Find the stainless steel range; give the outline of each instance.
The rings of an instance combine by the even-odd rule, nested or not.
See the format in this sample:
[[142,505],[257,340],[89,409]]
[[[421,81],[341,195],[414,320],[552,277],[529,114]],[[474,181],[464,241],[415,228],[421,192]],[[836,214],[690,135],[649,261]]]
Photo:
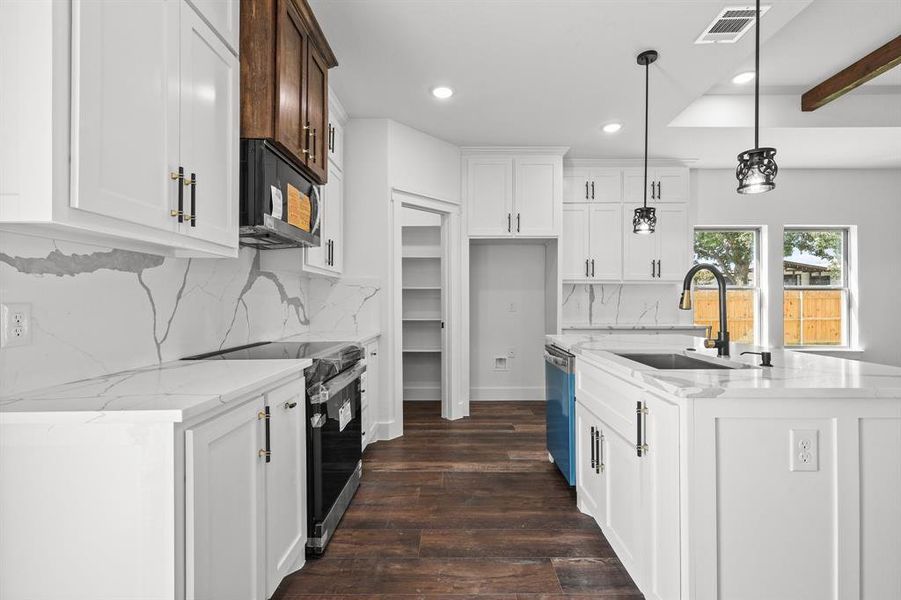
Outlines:
[[312,359],[314,364],[304,370],[306,393],[308,524],[307,555],[317,556],[322,554],[359,485],[362,473],[361,376],[365,372],[364,351],[361,345],[347,342],[263,342],[191,357],[188,360],[216,359],[233,360]]

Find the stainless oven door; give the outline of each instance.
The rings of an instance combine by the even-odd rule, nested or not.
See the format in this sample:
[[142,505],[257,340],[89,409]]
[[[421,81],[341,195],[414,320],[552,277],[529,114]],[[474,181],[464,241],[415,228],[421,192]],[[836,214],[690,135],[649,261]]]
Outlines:
[[309,532],[308,549],[313,555],[322,553],[359,484],[362,466],[361,389],[361,376],[366,367],[361,363],[321,384],[319,393],[308,395],[307,403],[308,417],[308,520]]

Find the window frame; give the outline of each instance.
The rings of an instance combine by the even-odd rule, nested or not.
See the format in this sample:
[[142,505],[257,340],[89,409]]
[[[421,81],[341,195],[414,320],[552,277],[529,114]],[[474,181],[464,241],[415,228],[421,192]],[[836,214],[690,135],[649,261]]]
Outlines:
[[[841,312],[841,341],[838,345],[820,344],[803,344],[803,326],[800,332],[800,345],[785,345],[785,317],[784,310],[781,318],[783,332],[782,347],[791,350],[816,350],[825,351],[850,349],[853,337],[852,320],[852,304],[853,300],[851,254],[849,247],[852,242],[852,227],[848,226],[825,225],[817,226],[791,226],[787,225],[783,227],[782,238],[783,251],[782,264],[783,275],[782,294],[784,303],[785,291],[819,291],[838,290],[842,291]],[[841,285],[817,285],[785,284],[784,279],[784,243],[786,232],[840,232],[842,237],[841,264],[842,268]],[[803,307],[803,292],[801,296]]]
[[[743,290],[752,290],[754,294],[754,321],[753,334],[754,338],[750,345],[759,346],[762,342],[765,323],[763,322],[767,317],[766,307],[764,301],[765,296],[764,289],[766,282],[766,267],[763,260],[762,245],[764,241],[764,232],[762,226],[752,225],[695,225],[692,230],[692,264],[699,264],[694,261],[694,243],[697,232],[747,232],[752,234],[754,241],[753,264],[754,283],[750,285],[738,285],[727,282],[727,294],[730,289]],[[715,284],[693,284],[693,288],[704,290],[718,289]]]

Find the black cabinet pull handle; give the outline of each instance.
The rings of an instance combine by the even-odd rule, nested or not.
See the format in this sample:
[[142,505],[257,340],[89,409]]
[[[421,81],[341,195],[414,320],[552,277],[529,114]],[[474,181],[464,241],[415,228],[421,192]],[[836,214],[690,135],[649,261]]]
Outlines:
[[652,180],[651,185],[652,199],[656,199],[655,192],[655,186],[653,181]]
[[652,267],[651,272],[652,278],[654,278],[656,277],[655,272],[655,260],[652,259]]
[[593,442],[595,434],[595,427],[591,425],[590,432],[590,436],[589,443],[591,455],[591,468],[595,470],[596,464],[596,455],[595,446]]
[[511,222],[512,217],[511,213],[508,213],[507,218],[507,225],[508,233],[512,231],[512,227]]
[[258,412],[258,420],[264,420],[265,443],[265,447],[258,452],[258,456],[265,458],[265,462],[267,463],[271,462],[270,426],[270,421],[271,417],[270,412],[270,407],[266,405],[263,411]]
[[595,277],[595,260],[593,259],[591,259],[591,276],[594,277]]
[[591,199],[595,199],[595,183],[593,180],[591,183]]
[[596,462],[595,469],[596,474],[600,474],[603,467],[601,458],[600,441],[601,437],[599,429],[595,431],[594,440],[596,458]]
[[589,259],[586,259],[585,262],[585,274],[586,278],[590,276],[589,273]]
[[658,181],[657,184],[657,200],[662,199],[662,185],[660,181]]
[[516,224],[517,222],[517,233],[521,232],[520,231],[520,220],[521,216],[520,213],[517,213]]
[[585,183],[585,199],[589,199],[589,183],[587,180]]
[[660,278],[661,276],[661,269],[662,259],[658,259],[657,262],[657,277]]

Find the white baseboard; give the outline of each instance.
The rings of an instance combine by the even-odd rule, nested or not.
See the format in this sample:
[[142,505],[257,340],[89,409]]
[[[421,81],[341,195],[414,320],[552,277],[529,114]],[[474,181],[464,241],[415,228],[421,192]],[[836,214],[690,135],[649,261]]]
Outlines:
[[470,389],[470,401],[545,401],[545,386],[535,386],[533,387],[474,387]]

